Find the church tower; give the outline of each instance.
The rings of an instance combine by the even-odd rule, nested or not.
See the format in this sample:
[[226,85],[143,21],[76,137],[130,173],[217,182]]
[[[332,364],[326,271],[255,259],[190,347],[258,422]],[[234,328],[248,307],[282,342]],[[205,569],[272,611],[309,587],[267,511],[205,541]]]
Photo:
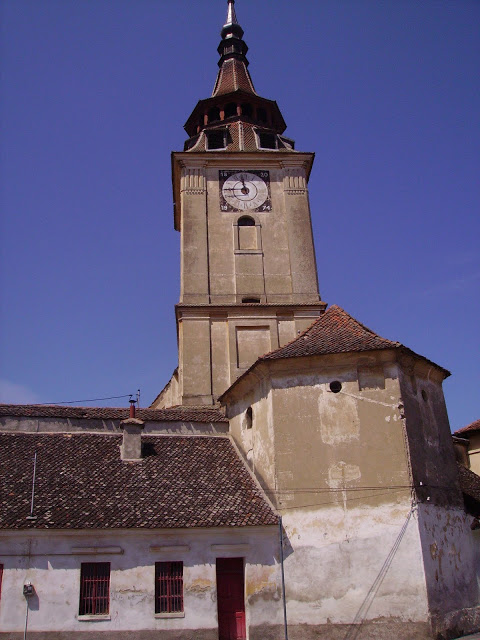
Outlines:
[[277,103],[257,94],[248,69],[247,48],[235,11],[234,0],[228,0],[227,20],[221,31],[219,70],[211,97],[199,101],[185,124],[188,136],[183,151],[172,153],[175,229],[181,233],[181,290],[176,312],[180,368],[152,406],[212,404],[259,356],[291,341],[317,318],[326,307],[319,295],[307,185],[314,157],[314,153],[297,151],[293,140],[284,136],[286,125]]

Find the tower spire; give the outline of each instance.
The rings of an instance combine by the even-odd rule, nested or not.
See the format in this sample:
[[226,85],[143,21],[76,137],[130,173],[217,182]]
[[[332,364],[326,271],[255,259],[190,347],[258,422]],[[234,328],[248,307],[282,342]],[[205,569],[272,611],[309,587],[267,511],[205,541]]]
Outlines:
[[[217,49],[219,56],[217,78],[210,98],[199,101],[185,124],[185,129],[190,137],[185,144],[185,149],[191,151],[209,150],[214,149],[248,151],[265,149],[276,150],[285,148],[286,141],[277,139],[277,135],[283,135],[286,125],[277,104],[258,95],[248,69],[249,63],[246,56],[248,47],[243,38],[244,32],[238,20],[235,8],[235,0],[227,0],[227,13],[226,20],[221,29],[221,41]],[[288,148],[293,148],[293,141],[289,141]]]
[[221,36],[222,40],[218,48],[218,52],[221,57],[217,64],[221,68],[225,61],[233,58],[239,60],[247,67],[249,63],[246,57],[248,49],[247,45],[243,40],[244,31],[238,22],[235,9],[235,0],[228,0],[228,4],[227,19],[221,31]]
[[234,24],[238,24],[238,22],[235,9],[235,0],[228,0],[228,6],[227,19],[225,25],[225,26]]

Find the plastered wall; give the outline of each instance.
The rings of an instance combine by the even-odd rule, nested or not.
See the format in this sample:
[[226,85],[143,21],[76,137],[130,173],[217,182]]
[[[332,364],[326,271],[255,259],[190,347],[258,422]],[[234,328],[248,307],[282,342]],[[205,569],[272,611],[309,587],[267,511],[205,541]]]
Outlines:
[[[25,599],[22,593],[23,584],[29,580],[35,588],[35,596],[29,601],[28,624],[28,637],[35,638],[35,633],[48,632],[51,639],[57,637],[55,633],[67,632],[72,639],[84,633],[109,633],[108,638],[129,630],[131,638],[136,638],[135,632],[153,631],[152,635],[137,637],[188,638],[189,629],[195,632],[194,638],[217,638],[218,633],[215,562],[217,557],[245,557],[245,588],[247,628],[269,622],[273,624],[280,620],[281,612],[278,554],[279,536],[277,526],[239,530],[152,531],[80,532],[37,532],[30,535],[19,532],[3,534],[0,539],[0,561],[4,566],[0,619],[0,637],[14,637],[13,633],[23,633],[25,621]],[[82,562],[111,562],[111,570],[109,619],[83,620],[78,616],[80,568]],[[154,608],[154,567],[155,561],[184,561],[184,617],[156,618]]]
[[[330,624],[338,628],[355,622],[362,625],[392,624],[382,637],[431,638],[478,627],[478,597],[471,538],[463,509],[459,507],[459,492],[452,466],[454,462],[440,376],[423,376],[423,362],[415,373],[418,382],[414,386],[391,350],[367,354],[348,354],[266,362],[254,368],[255,379],[244,380],[228,394],[227,407],[232,436],[283,516],[287,551],[285,565],[289,619],[293,625],[309,624],[317,628],[317,637],[336,638]],[[252,409],[252,428],[246,428],[246,408]],[[341,382],[341,392],[333,393],[329,384],[334,381]],[[378,637],[371,628],[365,637]]]
[[[231,383],[261,355],[292,340],[318,317],[324,306],[319,297],[307,186],[307,177],[313,158],[312,154],[300,153],[273,154],[269,153],[237,154],[206,153],[202,154],[174,153],[173,178],[178,224],[181,235],[181,289],[177,315],[179,346],[179,399],[182,404],[210,404],[229,387]],[[269,175],[269,210],[261,211],[248,210],[238,211],[222,210],[219,172],[223,170],[261,170]],[[239,220],[246,215],[253,220],[253,227],[239,227]],[[164,406],[173,399],[166,391],[158,401]],[[242,307],[246,300],[258,300],[258,306]]]

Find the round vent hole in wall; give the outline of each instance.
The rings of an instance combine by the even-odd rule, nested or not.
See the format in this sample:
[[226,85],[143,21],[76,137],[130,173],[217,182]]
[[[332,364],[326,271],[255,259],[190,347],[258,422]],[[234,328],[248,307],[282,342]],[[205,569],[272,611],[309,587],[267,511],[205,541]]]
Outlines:
[[342,389],[342,385],[340,381],[332,381],[329,386],[330,386],[330,391],[334,393],[339,393]]

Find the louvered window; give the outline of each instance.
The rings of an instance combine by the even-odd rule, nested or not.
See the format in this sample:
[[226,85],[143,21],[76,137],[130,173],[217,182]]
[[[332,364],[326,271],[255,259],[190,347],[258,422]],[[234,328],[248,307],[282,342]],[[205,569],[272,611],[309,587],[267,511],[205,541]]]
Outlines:
[[80,596],[79,615],[105,615],[109,613],[109,595],[110,573],[110,563],[81,563]]
[[155,565],[155,614],[183,612],[183,562],[157,562]]

